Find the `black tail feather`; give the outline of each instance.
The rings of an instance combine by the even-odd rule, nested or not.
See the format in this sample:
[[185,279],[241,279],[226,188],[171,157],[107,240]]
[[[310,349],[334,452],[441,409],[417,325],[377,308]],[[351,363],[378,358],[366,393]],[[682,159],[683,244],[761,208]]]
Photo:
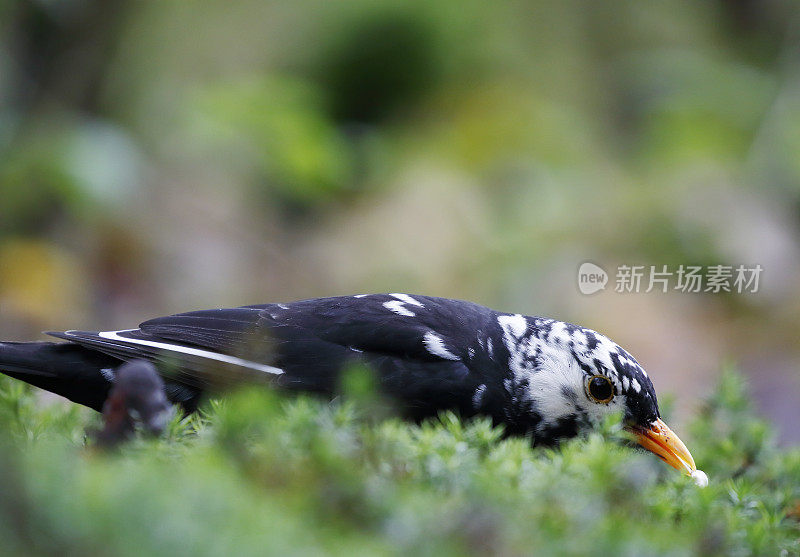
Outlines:
[[0,372],[101,412],[112,383],[104,376],[102,370],[119,366],[120,360],[73,343],[32,342],[28,343],[2,342],[0,346]]

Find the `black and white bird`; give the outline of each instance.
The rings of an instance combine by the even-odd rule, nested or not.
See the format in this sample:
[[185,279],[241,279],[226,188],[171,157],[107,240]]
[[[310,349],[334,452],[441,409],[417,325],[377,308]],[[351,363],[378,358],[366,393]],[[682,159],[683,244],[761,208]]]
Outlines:
[[300,301],[191,312],[148,320],[134,329],[101,332],[69,331],[49,334],[68,342],[0,343],[0,371],[100,411],[115,381],[115,371],[125,361],[146,360],[154,364],[164,379],[168,400],[191,411],[204,393],[232,383],[262,381],[283,389],[335,393],[342,370],[359,362],[375,370],[382,391],[394,398],[409,417],[420,419],[450,408],[465,417],[485,414],[504,427],[509,434],[530,435],[535,444],[550,445],[588,430],[612,412],[622,412],[626,425],[640,444],[674,467],[699,477],[694,461],[686,447],[661,419],[654,387],[646,372],[627,351],[594,330],[552,319],[500,312],[470,302],[434,297],[395,293],[322,298]]

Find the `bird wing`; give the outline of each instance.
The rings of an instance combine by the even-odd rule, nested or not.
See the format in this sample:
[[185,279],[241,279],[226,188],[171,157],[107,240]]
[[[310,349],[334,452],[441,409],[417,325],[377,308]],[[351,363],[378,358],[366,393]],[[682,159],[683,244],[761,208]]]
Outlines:
[[[416,392],[437,385],[451,390],[468,376],[471,344],[492,310],[468,302],[402,294],[377,294],[371,295],[313,299],[285,304],[270,304],[191,312],[152,319],[131,330],[98,332],[70,331],[52,334],[124,360],[145,359],[158,364],[160,370],[172,379],[197,387],[243,380],[266,380],[307,389],[329,391],[333,389],[340,370],[350,361],[364,361],[380,368],[387,382],[400,390],[413,382]],[[409,392],[399,393],[406,398]]]

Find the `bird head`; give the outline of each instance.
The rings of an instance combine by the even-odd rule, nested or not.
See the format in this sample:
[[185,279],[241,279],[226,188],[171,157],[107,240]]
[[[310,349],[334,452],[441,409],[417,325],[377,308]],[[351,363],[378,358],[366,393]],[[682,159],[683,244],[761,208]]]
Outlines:
[[608,338],[592,330],[556,320],[510,315],[498,318],[504,334],[504,343],[509,350],[509,366],[511,373],[507,388],[516,402],[536,417],[534,431],[536,442],[556,442],[561,438],[569,437],[595,426],[608,415],[622,413],[625,427],[639,444],[672,466],[694,476],[697,469],[692,456],[682,441],[661,419],[656,395],[651,379],[632,355]]

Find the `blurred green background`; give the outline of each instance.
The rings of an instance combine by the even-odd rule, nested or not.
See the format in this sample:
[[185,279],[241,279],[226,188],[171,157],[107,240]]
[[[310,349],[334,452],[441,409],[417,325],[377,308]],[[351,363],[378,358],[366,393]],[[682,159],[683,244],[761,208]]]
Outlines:
[[[44,330],[126,328],[152,316],[195,309],[363,292],[401,291],[470,299],[499,309],[566,319],[602,331],[630,350],[650,372],[660,393],[674,394],[676,423],[685,423],[712,385],[723,361],[735,361],[751,381],[755,405],[776,424],[783,444],[800,444],[800,176],[800,11],[796,2],[716,1],[386,1],[364,0],[271,2],[248,1],[6,0],[0,2],[0,339],[33,340]],[[578,293],[576,268],[589,259],[612,273],[618,265],[762,265],[760,291],[746,294],[615,293],[611,287],[590,297]]]

